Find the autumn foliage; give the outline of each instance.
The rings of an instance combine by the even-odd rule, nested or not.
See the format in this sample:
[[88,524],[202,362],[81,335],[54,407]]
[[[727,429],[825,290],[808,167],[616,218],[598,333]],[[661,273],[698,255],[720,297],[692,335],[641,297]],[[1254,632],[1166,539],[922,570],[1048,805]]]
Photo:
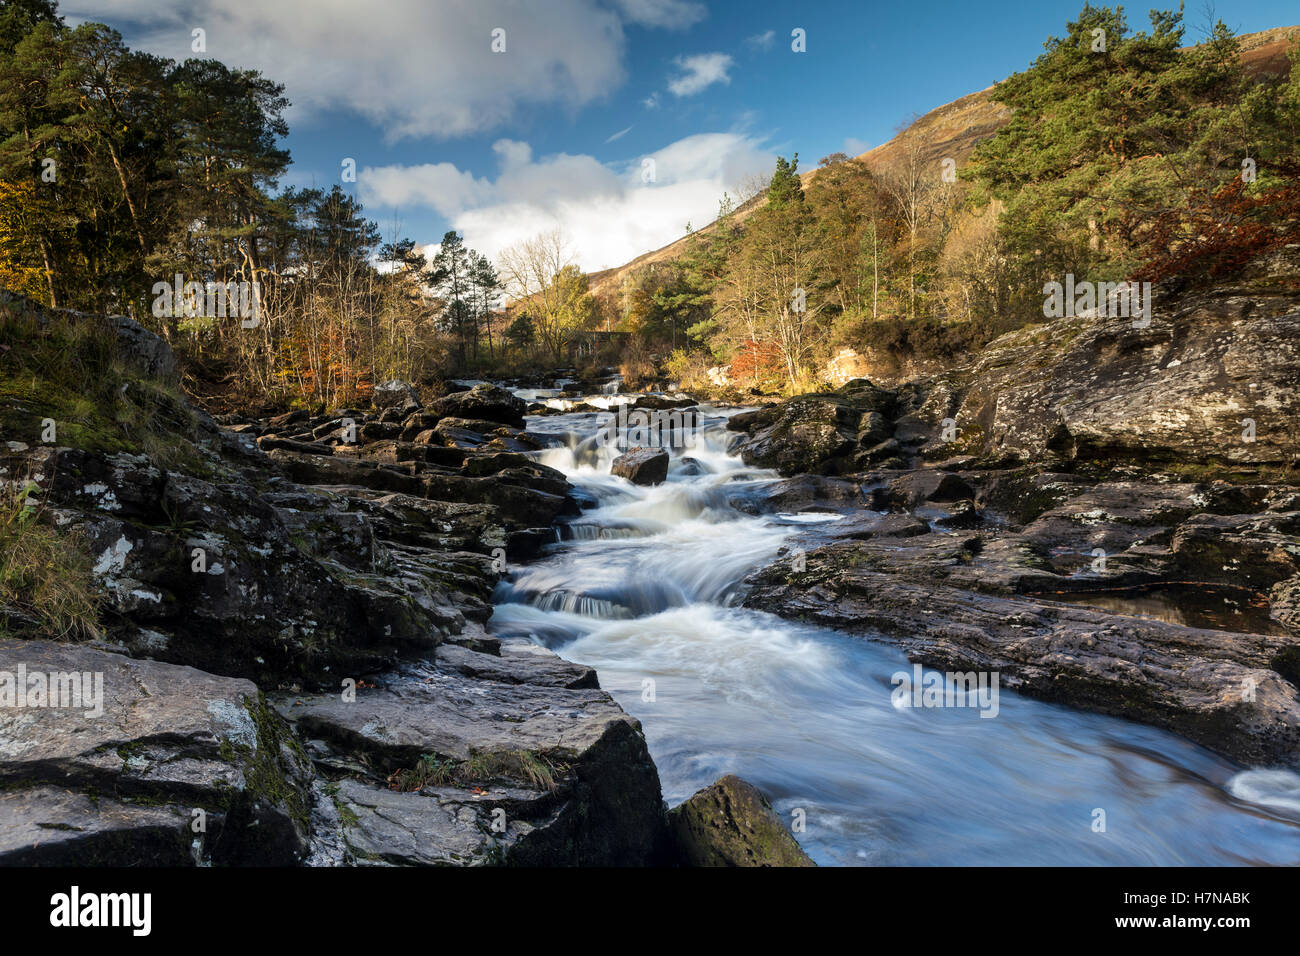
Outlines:
[[1202,187],[1191,190],[1187,209],[1169,209],[1157,214],[1145,245],[1148,260],[1132,277],[1140,281],[1160,282],[1178,277],[1204,283],[1233,276],[1254,258],[1290,243],[1300,242],[1300,175],[1293,171],[1276,186],[1254,190],[1239,177],[1215,188]]
[[731,365],[731,375],[735,380],[745,382],[768,381],[781,378],[786,372],[781,348],[773,341],[760,342],[748,339],[737,349]]

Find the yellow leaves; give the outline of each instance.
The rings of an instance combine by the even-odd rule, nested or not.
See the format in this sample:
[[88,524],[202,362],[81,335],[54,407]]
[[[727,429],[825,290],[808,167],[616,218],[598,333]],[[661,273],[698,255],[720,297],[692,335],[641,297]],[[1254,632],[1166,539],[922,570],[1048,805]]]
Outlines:
[[47,296],[39,244],[34,225],[45,217],[45,202],[39,198],[32,184],[0,181],[0,286],[43,301]]

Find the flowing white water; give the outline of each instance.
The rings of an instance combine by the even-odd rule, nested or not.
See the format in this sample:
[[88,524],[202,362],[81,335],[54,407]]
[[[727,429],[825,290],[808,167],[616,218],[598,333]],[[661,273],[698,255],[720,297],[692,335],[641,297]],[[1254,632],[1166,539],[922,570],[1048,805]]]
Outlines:
[[[736,508],[776,476],[747,468],[728,451],[722,411],[711,413],[700,432],[674,453],[667,484],[641,488],[608,474],[618,449],[593,438],[612,416],[589,414],[533,419],[529,428],[554,435],[561,444],[540,454],[542,461],[564,471],[591,507],[566,527],[551,554],[517,571],[500,588],[492,625],[496,633],[528,636],[598,670],[602,686],[642,723],[671,805],[726,773],[735,772],[767,792],[787,822],[804,816],[800,842],[820,864],[1295,864],[1300,862],[1300,777],[1288,771],[1244,770],[1175,735],[1114,718],[1080,712],[1001,692],[997,717],[985,720],[974,708],[898,708],[891,702],[892,674],[912,671],[901,652],[866,637],[807,627],[738,606],[740,581],[750,571],[771,562],[790,537],[826,515],[752,515]],[[1096,830],[1097,810],[1105,811],[1105,832]]]

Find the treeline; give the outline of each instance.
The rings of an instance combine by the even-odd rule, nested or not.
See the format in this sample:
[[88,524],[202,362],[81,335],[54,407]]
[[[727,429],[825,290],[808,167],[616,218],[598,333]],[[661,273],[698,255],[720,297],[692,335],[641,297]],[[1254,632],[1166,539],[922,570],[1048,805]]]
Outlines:
[[708,366],[730,363],[733,380],[799,389],[815,386],[826,361],[844,346],[907,360],[942,358],[977,349],[997,335],[1043,319],[1043,285],[1069,274],[1098,281],[1141,280],[1182,284],[1220,279],[1267,250],[1300,240],[1300,55],[1292,38],[1289,76],[1252,75],[1243,67],[1237,40],[1221,22],[1201,44],[1185,49],[1182,13],[1152,11],[1150,30],[1131,33],[1120,10],[1088,6],[1027,70],[994,87],[993,98],[1012,109],[1010,122],[979,145],[959,169],[915,131],[899,135],[889,162],[875,170],[841,154],[825,157],[807,189],[801,187],[796,163],[779,160],[761,208],[742,218],[725,198],[715,227],[694,235],[684,257],[636,273],[621,290],[621,311],[628,328],[662,351],[673,350],[668,370],[686,380],[702,380]]
[[873,167],[840,154],[825,157],[805,190],[796,157],[779,160],[757,204],[724,198],[715,224],[691,236],[684,256],[637,271],[618,289],[594,294],[558,231],[540,235],[500,254],[495,265],[450,231],[431,260],[396,231],[388,240],[344,187],[280,189],[288,164],[285,90],[271,79],[203,57],[179,63],[131,50],[103,24],[65,25],[51,0],[9,0],[0,7],[0,284],[53,306],[129,315],[166,336],[185,360],[191,391],[244,402],[348,405],[388,378],[433,383],[440,375],[501,374],[577,362],[593,369],[619,356],[630,383],[670,376],[692,383],[724,364],[738,384],[797,390],[817,386],[828,359],[845,347],[905,364],[970,353],[1000,333],[1043,319],[1043,286],[1068,274],[1097,281],[1204,282],[1222,278],[1263,252],[1300,238],[1300,53],[1293,44],[1288,76],[1246,71],[1236,38],[1220,23],[1205,42],[1185,50],[1181,13],[1153,11],[1150,29],[1132,33],[1119,10],[1087,6],[1030,66],[993,89],[1012,117],[959,167],[918,128],[897,137],[887,162]]
[[382,242],[379,228],[344,187],[278,189],[291,158],[279,141],[286,135],[284,87],[251,70],[235,70],[207,57],[176,62],[128,49],[119,34],[103,24],[65,25],[51,0],[8,0],[0,9],[0,284],[52,306],[128,315],[165,335],[186,361],[192,391],[244,401],[346,404],[387,378],[430,379],[502,358],[502,348],[526,355],[534,342],[528,327],[493,336],[493,322],[501,323],[502,283],[491,263],[451,231],[429,262],[406,237]]

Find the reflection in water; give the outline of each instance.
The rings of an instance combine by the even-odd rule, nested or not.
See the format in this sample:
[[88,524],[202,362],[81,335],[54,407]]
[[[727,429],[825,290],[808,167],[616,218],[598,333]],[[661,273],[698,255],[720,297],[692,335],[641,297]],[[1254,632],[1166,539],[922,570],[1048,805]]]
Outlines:
[[[775,478],[730,456],[720,412],[705,409],[710,423],[673,459],[668,483],[644,489],[607,474],[618,449],[591,438],[611,416],[592,413],[539,419],[529,425],[556,436],[557,445],[538,457],[565,472],[593,507],[572,523],[552,553],[500,585],[492,625],[497,634],[529,636],[598,671],[602,686],[642,723],[671,805],[730,771],[763,788],[786,819],[798,808],[807,814],[801,844],[821,864],[1212,864],[1300,862],[1300,777],[1289,771],[1243,771],[1194,744],[1160,730],[1001,693],[997,718],[983,720],[975,709],[898,709],[891,704],[891,675],[912,669],[902,654],[886,644],[798,624],[737,606],[739,583],[749,571],[770,562],[800,523],[800,516],[751,516],[732,506]],[[1105,810],[1106,832],[1093,831],[1096,810]]]

